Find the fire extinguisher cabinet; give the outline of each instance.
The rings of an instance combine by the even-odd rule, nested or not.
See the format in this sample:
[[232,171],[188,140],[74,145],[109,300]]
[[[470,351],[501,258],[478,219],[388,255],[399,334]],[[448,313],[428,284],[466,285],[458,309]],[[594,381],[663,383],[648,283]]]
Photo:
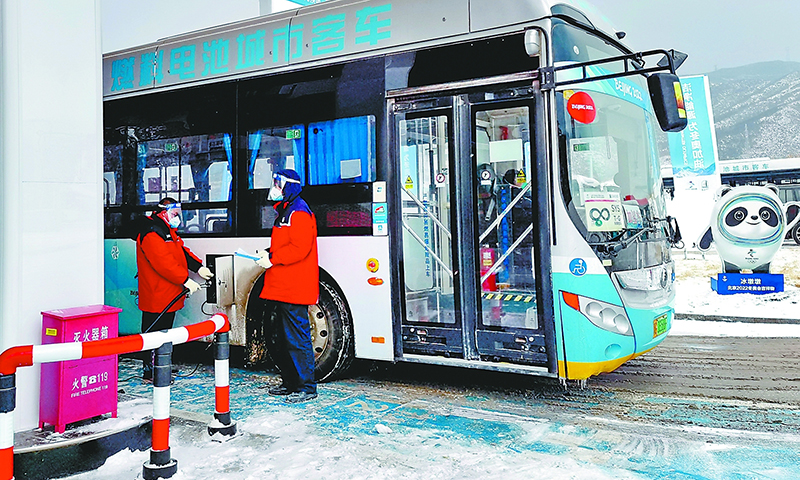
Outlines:
[[[116,418],[118,405],[117,388],[118,371],[117,364],[117,354],[104,357],[47,363],[41,365],[41,388],[39,418],[39,427],[43,428],[45,424],[53,425],[56,432],[63,433],[67,424],[108,413]],[[104,305],[94,305],[41,312],[43,316],[42,331],[42,345],[72,342],[86,342],[118,337],[118,315],[123,309]]]

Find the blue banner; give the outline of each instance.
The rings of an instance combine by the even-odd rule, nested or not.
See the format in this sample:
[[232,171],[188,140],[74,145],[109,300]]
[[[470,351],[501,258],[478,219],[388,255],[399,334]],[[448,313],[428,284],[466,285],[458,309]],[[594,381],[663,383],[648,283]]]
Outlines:
[[769,274],[753,273],[749,274],[727,273],[718,273],[717,278],[711,277],[711,286],[713,290],[722,295],[741,293],[760,294],[767,294],[780,292],[784,291],[784,274]]
[[670,152],[674,178],[711,175],[715,173],[717,157],[716,139],[710,100],[710,93],[707,76],[694,76],[681,78],[682,93],[688,122],[687,126],[681,133],[668,133]]

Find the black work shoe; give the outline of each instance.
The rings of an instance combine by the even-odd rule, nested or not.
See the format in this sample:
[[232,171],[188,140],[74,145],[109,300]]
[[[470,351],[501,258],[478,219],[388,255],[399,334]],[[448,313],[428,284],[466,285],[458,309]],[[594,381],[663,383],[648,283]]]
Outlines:
[[268,388],[268,392],[270,395],[283,396],[289,395],[293,393],[293,392],[283,385],[278,385],[276,386],[272,386]]
[[285,403],[293,404],[298,403],[306,402],[312,400],[319,395],[315,392],[304,392],[294,392],[288,395],[284,400]]

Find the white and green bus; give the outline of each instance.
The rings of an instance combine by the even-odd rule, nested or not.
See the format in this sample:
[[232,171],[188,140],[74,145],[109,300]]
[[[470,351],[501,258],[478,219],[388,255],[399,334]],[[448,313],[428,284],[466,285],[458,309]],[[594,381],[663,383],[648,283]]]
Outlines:
[[267,197],[272,171],[293,167],[302,177],[305,197],[318,218],[320,301],[309,308],[319,379],[342,373],[353,359],[413,362],[522,373],[579,380],[610,370],[653,348],[667,336],[673,316],[674,266],[669,249],[676,240],[665,211],[656,140],[659,129],[677,131],[685,125],[674,73],[683,55],[673,51],[632,52],[619,41],[622,37],[589,11],[557,0],[336,0],[165,39],[104,57],[106,303],[123,308],[119,323],[122,334],[140,331],[132,224],[166,195],[181,200],[183,211],[182,238],[217,273],[205,294],[190,297],[175,324],[218,311],[227,313],[232,323],[231,343],[245,347],[247,361],[256,365],[268,358],[270,343],[259,295],[263,271],[250,259],[233,253],[268,248],[275,213]]

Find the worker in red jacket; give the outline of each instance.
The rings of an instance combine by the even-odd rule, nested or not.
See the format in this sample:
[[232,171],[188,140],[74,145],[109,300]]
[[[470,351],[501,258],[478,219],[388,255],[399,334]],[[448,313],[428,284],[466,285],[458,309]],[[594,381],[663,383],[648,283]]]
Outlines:
[[[138,305],[142,313],[142,332],[157,331],[172,328],[176,312],[184,306],[184,296],[177,297],[187,288],[190,295],[199,289],[200,285],[189,277],[189,270],[195,272],[206,281],[214,275],[208,268],[202,265],[202,261],[187,248],[176,232],[182,218],[181,205],[172,197],[165,197],[159,203],[153,213],[144,224],[136,239],[139,294]],[[145,352],[143,378],[151,380],[153,369],[151,352]]]
[[273,359],[281,374],[282,384],[269,389],[269,393],[275,395],[286,395],[285,402],[290,403],[304,402],[317,397],[317,389],[314,374],[314,357],[307,306],[317,303],[319,295],[319,278],[316,218],[305,201],[299,197],[302,189],[299,176],[293,169],[283,169],[274,174],[274,182],[267,199],[275,202],[276,218],[272,231],[269,251],[258,252],[260,258],[256,263],[265,269],[264,285],[259,297],[266,300],[266,313],[263,318],[275,318],[278,337],[277,344],[273,346]]

